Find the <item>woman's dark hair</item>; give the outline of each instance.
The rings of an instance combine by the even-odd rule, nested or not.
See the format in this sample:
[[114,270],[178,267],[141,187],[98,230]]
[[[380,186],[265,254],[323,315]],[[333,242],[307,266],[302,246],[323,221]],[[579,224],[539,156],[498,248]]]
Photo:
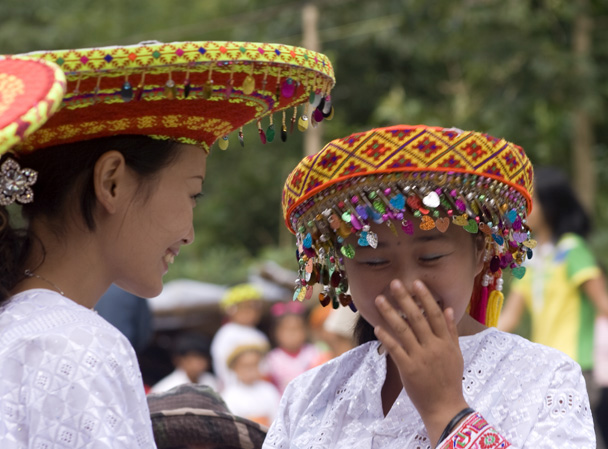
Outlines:
[[[38,171],[38,178],[33,187],[34,201],[21,207],[22,216],[30,222],[37,217],[45,217],[49,219],[61,219],[66,212],[66,205],[75,201],[79,203],[80,214],[89,231],[95,230],[94,212],[96,205],[96,197],[93,184],[94,167],[96,162],[104,153],[114,150],[122,154],[128,167],[138,175],[141,181],[139,193],[147,197],[152,190],[155,176],[161,169],[172,164],[179,155],[178,146],[175,141],[154,139],[139,135],[122,135],[77,142],[50,147],[27,153],[4,155],[0,158],[0,164],[9,157],[15,159],[22,168],[30,168]],[[7,208],[0,206],[0,305],[8,298],[12,289],[22,278],[23,265],[33,242],[37,238],[27,229],[17,229],[12,226]],[[55,232],[60,235],[64,227],[58,227]]]
[[586,238],[591,230],[591,222],[589,216],[579,201],[568,180],[567,176],[559,169],[552,167],[541,167],[534,170],[534,186],[536,198],[539,202],[543,212],[545,222],[550,226],[555,241],[559,240],[564,233],[574,233]]
[[354,337],[357,344],[358,345],[372,341],[377,340],[374,330],[373,326],[371,325],[360,315],[355,326],[354,331]]

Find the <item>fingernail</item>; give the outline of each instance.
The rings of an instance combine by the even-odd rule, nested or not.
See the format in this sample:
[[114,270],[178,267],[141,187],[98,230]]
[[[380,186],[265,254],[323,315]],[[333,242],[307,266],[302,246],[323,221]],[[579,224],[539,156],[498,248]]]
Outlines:
[[403,283],[400,280],[396,279],[391,282],[391,286],[395,289],[404,289]]
[[447,308],[446,311],[447,317],[448,315],[449,320],[453,321],[454,319],[454,312],[452,308]]

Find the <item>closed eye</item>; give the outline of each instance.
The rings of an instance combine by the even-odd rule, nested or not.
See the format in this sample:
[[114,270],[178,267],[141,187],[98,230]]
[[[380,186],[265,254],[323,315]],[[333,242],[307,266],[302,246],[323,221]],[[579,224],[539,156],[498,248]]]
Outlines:
[[203,191],[198,193],[190,197],[196,202],[197,204],[204,195]]
[[432,254],[428,255],[425,255],[420,257],[419,260],[424,263],[427,262],[429,263],[432,262],[440,260],[440,259],[445,256],[442,254]]
[[371,267],[381,267],[386,265],[390,262],[388,260],[378,259],[373,259],[371,260],[364,260],[359,262],[360,264],[365,265]]

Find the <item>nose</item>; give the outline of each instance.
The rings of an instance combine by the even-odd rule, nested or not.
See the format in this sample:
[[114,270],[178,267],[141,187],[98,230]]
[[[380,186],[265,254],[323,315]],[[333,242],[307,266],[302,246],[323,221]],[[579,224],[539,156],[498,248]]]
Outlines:
[[194,242],[195,234],[193,224],[192,225],[191,223],[190,228],[186,236],[182,239],[183,245],[188,245]]
[[[415,280],[420,279],[419,273],[414,269],[406,267],[402,267],[394,273],[394,279],[401,281],[405,289],[409,294],[413,296],[413,284]],[[390,295],[390,283],[386,288],[388,294]]]

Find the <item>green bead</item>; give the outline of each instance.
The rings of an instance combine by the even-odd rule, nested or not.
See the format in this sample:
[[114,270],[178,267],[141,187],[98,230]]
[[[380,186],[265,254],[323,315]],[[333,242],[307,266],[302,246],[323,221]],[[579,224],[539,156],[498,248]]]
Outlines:
[[377,200],[373,202],[373,206],[375,210],[382,214],[384,214],[386,210],[385,205],[379,200]]
[[272,123],[268,128],[266,132],[266,134],[267,142],[271,142],[273,141],[275,136],[275,131],[274,126]]
[[355,253],[355,251],[352,245],[348,244],[349,245],[342,246],[340,250],[343,255],[348,258],[351,259],[354,257]]

